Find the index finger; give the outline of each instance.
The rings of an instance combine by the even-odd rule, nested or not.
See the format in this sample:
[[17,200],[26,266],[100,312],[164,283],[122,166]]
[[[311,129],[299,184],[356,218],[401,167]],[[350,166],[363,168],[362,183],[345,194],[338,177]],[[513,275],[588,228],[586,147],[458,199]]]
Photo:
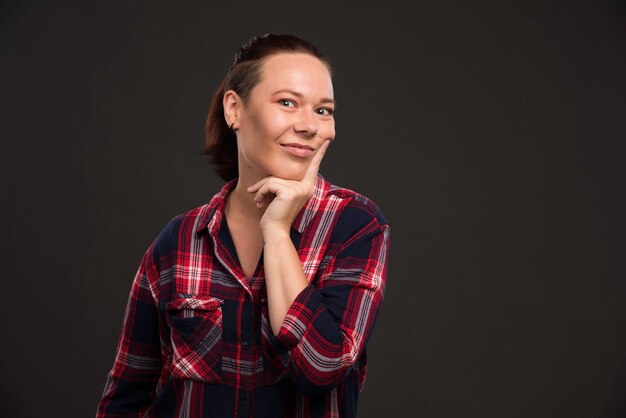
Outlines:
[[311,185],[311,188],[315,183],[315,182],[320,165],[325,153],[328,148],[331,141],[332,140],[328,139],[322,144],[311,160],[310,164],[305,175],[303,180]]

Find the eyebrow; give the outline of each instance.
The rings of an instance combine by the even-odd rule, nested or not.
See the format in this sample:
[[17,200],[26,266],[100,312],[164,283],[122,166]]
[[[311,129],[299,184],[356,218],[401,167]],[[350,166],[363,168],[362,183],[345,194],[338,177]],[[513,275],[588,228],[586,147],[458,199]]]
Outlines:
[[[289,93],[297,97],[301,98],[304,96],[300,93],[292,90],[286,89],[282,89],[273,93],[272,95],[275,95],[279,93]],[[330,98],[322,98],[319,103],[331,103],[336,105],[336,101],[334,99]]]

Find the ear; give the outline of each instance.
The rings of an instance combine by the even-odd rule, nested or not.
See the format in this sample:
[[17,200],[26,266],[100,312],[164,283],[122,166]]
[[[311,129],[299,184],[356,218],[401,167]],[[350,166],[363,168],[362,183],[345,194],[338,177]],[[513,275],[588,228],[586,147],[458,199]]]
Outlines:
[[228,126],[234,123],[233,128],[238,128],[240,120],[240,114],[242,105],[242,101],[239,95],[232,89],[225,92],[223,98],[223,105],[225,120]]

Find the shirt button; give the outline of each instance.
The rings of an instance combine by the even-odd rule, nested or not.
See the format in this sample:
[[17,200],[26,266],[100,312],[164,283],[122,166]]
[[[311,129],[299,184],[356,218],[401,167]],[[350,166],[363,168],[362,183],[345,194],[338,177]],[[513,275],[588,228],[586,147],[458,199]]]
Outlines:
[[247,398],[247,392],[242,392],[241,394],[241,398],[242,400],[246,400]]
[[247,341],[242,341],[241,346],[243,347],[241,348],[247,349],[249,344],[248,343]]

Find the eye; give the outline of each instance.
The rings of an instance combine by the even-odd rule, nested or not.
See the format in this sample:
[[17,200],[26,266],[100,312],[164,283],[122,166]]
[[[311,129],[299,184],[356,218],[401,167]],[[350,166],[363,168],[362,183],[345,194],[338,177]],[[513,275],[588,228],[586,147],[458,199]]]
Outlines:
[[329,116],[334,114],[334,110],[330,108],[321,108],[316,110],[321,111],[320,115]]
[[287,107],[292,107],[288,104],[294,105],[292,106],[295,107],[295,102],[289,99],[280,99],[277,101],[281,104],[286,106]]

